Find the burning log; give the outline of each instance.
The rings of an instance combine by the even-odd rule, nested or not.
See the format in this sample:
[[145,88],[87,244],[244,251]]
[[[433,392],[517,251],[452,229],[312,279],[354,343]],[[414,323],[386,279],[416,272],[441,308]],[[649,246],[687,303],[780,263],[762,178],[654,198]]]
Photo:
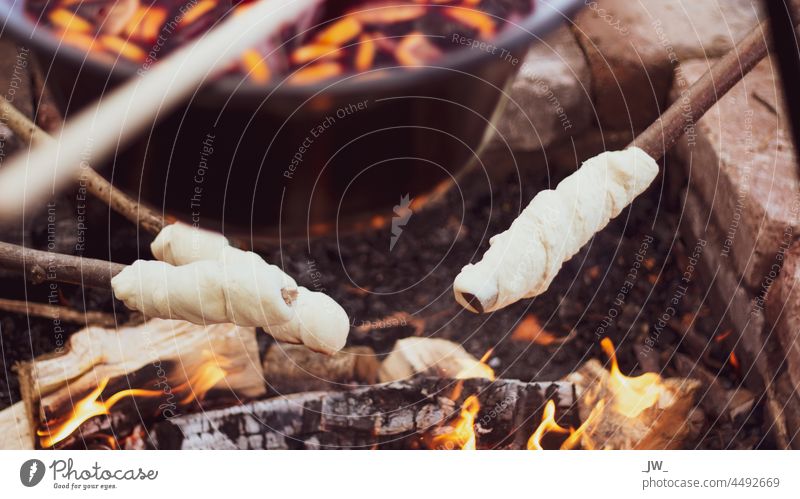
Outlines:
[[479,360],[470,354],[461,346],[449,340],[432,338],[410,337],[396,342],[394,350],[383,362],[380,368],[379,377],[381,382],[397,381],[407,379],[419,374],[454,379],[479,378],[494,379],[494,371],[484,363],[486,358]]
[[375,384],[377,375],[380,364],[373,350],[367,347],[349,347],[331,356],[314,352],[301,346],[282,344],[275,344],[268,351],[263,361],[263,372],[269,388],[279,394],[295,393],[309,391],[336,390],[359,384]]
[[156,424],[152,433],[152,446],[161,449],[289,449],[346,448],[401,448],[430,446],[432,437],[452,434],[466,400],[470,400],[469,408],[475,413],[468,429],[475,435],[476,448],[522,448],[539,419],[547,401],[552,400],[568,421],[573,418],[574,389],[570,383],[526,383],[514,380],[498,380],[472,379],[455,382],[438,378],[418,378],[410,380],[360,388],[339,392],[311,392],[258,401],[240,406],[173,418]]
[[21,390],[31,420],[31,427],[37,430],[40,446],[67,445],[79,437],[105,431],[115,435],[125,435],[135,424],[173,416],[200,400],[212,389],[216,389],[217,398],[246,399],[262,396],[265,392],[262,375],[258,367],[258,349],[253,328],[242,328],[230,325],[197,326],[181,321],[168,321],[155,319],[141,325],[121,328],[117,330],[91,327],[71,335],[67,350],[59,355],[48,355],[18,366]]
[[594,359],[587,362],[577,371],[564,378],[575,384],[580,415],[584,423],[573,439],[585,449],[683,449],[699,435],[704,419],[703,413],[695,404],[696,394],[701,385],[697,380],[677,378],[662,379],[657,373],[647,373],[638,377],[624,376],[619,370],[612,343],[605,338],[601,344],[611,360],[611,371],[607,371],[600,362]]

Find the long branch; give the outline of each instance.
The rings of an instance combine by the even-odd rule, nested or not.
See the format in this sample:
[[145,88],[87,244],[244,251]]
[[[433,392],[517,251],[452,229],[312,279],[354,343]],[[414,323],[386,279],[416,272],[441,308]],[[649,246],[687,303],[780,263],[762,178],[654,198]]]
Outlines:
[[642,149],[655,159],[662,157],[688,129],[693,128],[698,120],[723,96],[749,72],[767,54],[769,35],[766,23],[762,23],[757,27],[719,60],[677,100],[653,123],[632,141],[631,145]]
[[23,272],[26,279],[35,284],[46,282],[61,282],[97,288],[111,289],[110,279],[123,270],[126,265],[101,260],[74,256],[31,249],[8,243],[0,242],[0,268],[19,271]]
[[83,311],[63,306],[25,301],[12,300],[0,298],[0,310],[26,315],[60,320],[60,321],[83,325],[88,325],[108,327],[112,327],[116,325],[116,319],[114,315],[103,312],[95,311]]
[[[89,193],[108,204],[112,209],[143,229],[153,234],[158,234],[165,225],[174,220],[167,220],[157,212],[141,204],[115,187],[102,176],[90,167],[82,169],[81,176],[86,188]],[[39,127],[18,110],[6,98],[0,98],[0,113],[7,125],[20,139],[29,144],[34,144],[56,140]]]

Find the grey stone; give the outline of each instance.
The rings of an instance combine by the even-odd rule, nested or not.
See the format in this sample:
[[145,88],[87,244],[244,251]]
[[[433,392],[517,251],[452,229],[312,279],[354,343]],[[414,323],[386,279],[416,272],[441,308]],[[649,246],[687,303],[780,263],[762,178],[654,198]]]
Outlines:
[[561,138],[581,131],[591,123],[590,74],[584,54],[569,28],[562,28],[537,44],[530,50],[523,62],[518,75],[511,86],[510,99],[498,126],[498,142],[506,141],[513,150],[534,151],[542,149]]
[[[737,274],[751,291],[759,292],[776,261],[776,254],[787,247],[800,233],[800,173],[776,92],[780,87],[775,80],[775,70],[769,59],[760,64],[724,97],[696,124],[695,133],[684,137],[675,149],[683,161],[688,179],[688,189],[710,207],[712,220],[720,229],[724,257],[730,260]],[[707,61],[694,61],[681,65],[681,77],[694,82],[707,68]]]

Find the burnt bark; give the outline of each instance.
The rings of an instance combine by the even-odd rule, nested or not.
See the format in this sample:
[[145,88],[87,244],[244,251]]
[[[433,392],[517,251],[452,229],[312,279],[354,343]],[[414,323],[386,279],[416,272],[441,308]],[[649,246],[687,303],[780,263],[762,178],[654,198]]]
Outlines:
[[444,425],[458,417],[464,400],[471,395],[477,395],[482,406],[474,421],[478,448],[523,448],[527,439],[540,421],[543,408],[548,399],[555,400],[562,424],[573,424],[576,418],[574,389],[570,383],[529,383],[513,380],[497,380],[473,379],[458,381],[435,378],[415,378],[410,380],[337,392],[311,392],[257,401],[244,405],[175,418],[156,424],[151,433],[151,446],[160,449],[317,449],[340,448],[359,449],[382,448],[412,448],[424,446],[423,435]]

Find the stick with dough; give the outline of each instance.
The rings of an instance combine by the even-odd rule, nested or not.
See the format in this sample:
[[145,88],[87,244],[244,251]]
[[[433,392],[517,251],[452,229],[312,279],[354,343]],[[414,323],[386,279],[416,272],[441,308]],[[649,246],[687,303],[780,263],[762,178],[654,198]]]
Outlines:
[[262,327],[279,341],[306,345],[313,350],[329,354],[339,351],[345,344],[350,325],[347,315],[340,305],[327,295],[297,286],[295,281],[276,266],[268,264],[259,255],[232,247],[223,235],[177,223],[165,227],[151,244],[151,250],[158,261],[139,260],[116,275],[111,282],[116,297],[129,307],[140,311],[149,317],[186,320],[198,324],[233,323],[242,326]]
[[573,257],[594,235],[603,228],[652,183],[658,173],[658,165],[645,151],[634,147],[621,151],[603,153],[584,162],[580,169],[565,179],[553,190],[540,191],[507,230],[491,238],[489,249],[478,263],[466,265],[455,279],[454,290],[456,300],[470,311],[481,313],[495,311],[525,298],[531,298],[546,291],[564,262]]
[[456,300],[467,309],[479,313],[495,311],[521,299],[534,297],[546,291],[563,263],[569,259],[629,203],[647,188],[657,175],[658,169],[655,159],[659,158],[724,95],[767,55],[769,35],[767,25],[762,22],[737,43],[735,47],[714,63],[702,77],[695,82],[653,123],[634,139],[633,143],[624,151],[607,152],[586,161],[579,170],[561,182],[556,189],[540,192],[506,231],[493,237],[489,249],[479,263],[466,265],[455,279],[454,290]]

